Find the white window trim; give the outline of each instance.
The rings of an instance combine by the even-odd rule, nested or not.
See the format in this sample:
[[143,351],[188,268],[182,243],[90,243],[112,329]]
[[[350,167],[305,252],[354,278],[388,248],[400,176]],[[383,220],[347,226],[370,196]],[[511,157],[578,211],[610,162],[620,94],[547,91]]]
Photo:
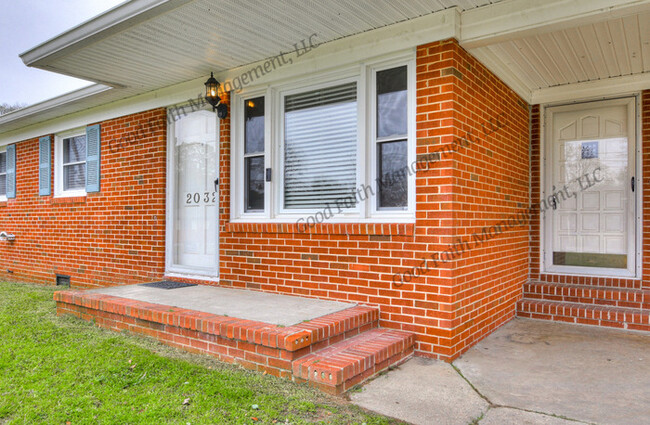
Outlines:
[[232,174],[238,178],[231,178],[231,198],[237,198],[238,202],[232,202],[233,216],[245,218],[245,221],[254,220],[268,221],[270,217],[271,202],[269,195],[272,183],[265,180],[264,189],[265,206],[263,211],[245,211],[245,172],[244,157],[245,149],[244,145],[245,127],[244,109],[247,101],[254,98],[265,97],[264,122],[264,168],[270,168],[272,162],[270,152],[271,129],[272,121],[269,116],[272,109],[269,101],[271,89],[266,88],[243,91],[240,95],[234,97],[231,107],[233,122],[232,134],[241,139],[230,139],[239,141],[232,144],[231,154]]
[[[409,50],[391,56],[324,73],[306,76],[299,80],[284,81],[276,84],[248,88],[233,95],[232,109],[233,121],[231,132],[231,222],[241,222],[264,223],[268,222],[291,223],[314,214],[321,210],[285,210],[283,206],[283,158],[284,96],[353,81],[357,82],[358,121],[357,170],[357,189],[363,184],[370,185],[375,191],[375,195],[357,204],[356,208],[335,215],[324,223],[415,223],[416,177],[412,172],[408,177],[408,207],[403,210],[378,210],[376,179],[377,171],[376,144],[373,128],[375,121],[374,107],[376,95],[375,74],[379,71],[404,65],[408,66],[408,157],[407,166],[414,164],[416,157],[416,67],[414,50]],[[246,100],[265,95],[265,168],[272,168],[271,182],[265,182],[265,210],[258,212],[245,212],[244,184],[244,107]]]
[[[0,194],[0,202],[4,202],[8,200],[6,193],[6,190],[4,195]],[[0,154],[6,152],[7,149],[6,146],[0,146]],[[5,173],[0,173],[2,175],[7,175],[6,171]]]
[[87,196],[86,188],[80,189],[63,191],[63,140],[68,138],[80,136],[86,136],[86,129],[83,127],[60,133],[55,136],[54,169],[54,197],[57,198],[74,197]]
[[642,265],[643,229],[642,225],[643,209],[643,201],[642,146],[645,142],[642,138],[642,106],[640,93],[618,95],[616,96],[581,99],[571,103],[561,102],[543,105],[540,109],[540,152],[542,159],[540,166],[540,178],[539,182],[541,199],[545,199],[547,195],[548,178],[547,163],[547,127],[548,123],[547,110],[554,107],[563,106],[569,107],[597,101],[614,101],[618,100],[625,101],[634,98],[632,104],[636,107],[633,116],[635,120],[634,127],[635,134],[634,161],[636,186],[635,191],[635,202],[636,208],[634,212],[635,222],[635,230],[632,236],[635,246],[634,256],[635,260],[634,271],[619,269],[571,266],[560,266],[548,267],[546,259],[546,249],[551,230],[547,224],[545,214],[540,214],[540,242],[539,256],[540,274],[565,276],[569,275],[602,278],[610,278],[614,277],[638,280],[642,280]]
[[[407,65],[407,120],[408,125],[407,132],[407,168],[416,163],[416,142],[415,138],[416,130],[416,66],[414,58],[407,61],[400,59],[394,60],[381,62],[368,67],[369,93],[368,103],[370,112],[367,116],[369,121],[368,126],[370,136],[368,154],[365,162],[370,165],[370,182],[376,182],[378,178],[378,144],[389,140],[378,140],[376,133],[377,129],[376,102],[376,78],[377,72],[402,66]],[[391,218],[406,215],[415,216],[415,199],[416,181],[415,176],[409,173],[408,182],[408,201],[406,210],[388,209],[378,209],[379,193],[370,203],[370,216]],[[401,137],[394,140],[403,140]]]

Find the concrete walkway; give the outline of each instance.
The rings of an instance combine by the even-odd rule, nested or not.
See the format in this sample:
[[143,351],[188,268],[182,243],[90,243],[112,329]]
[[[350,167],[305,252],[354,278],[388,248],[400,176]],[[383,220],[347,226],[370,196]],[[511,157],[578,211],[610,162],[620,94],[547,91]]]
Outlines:
[[389,373],[379,377],[351,395],[352,401],[365,408],[415,424],[465,425],[528,424],[564,425],[580,423],[613,424],[650,424],[650,335],[590,327],[520,319],[515,319],[475,346],[452,365],[439,361],[415,358]]

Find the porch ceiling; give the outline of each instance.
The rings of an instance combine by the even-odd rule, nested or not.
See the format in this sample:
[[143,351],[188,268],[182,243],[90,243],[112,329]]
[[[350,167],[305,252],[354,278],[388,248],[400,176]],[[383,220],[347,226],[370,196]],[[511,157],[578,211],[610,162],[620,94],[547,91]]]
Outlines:
[[481,60],[507,83],[525,97],[528,92],[531,104],[572,99],[588,96],[589,89],[602,90],[608,88],[622,92],[650,88],[650,5],[641,5],[618,13],[609,13],[605,11],[599,15],[590,17],[589,22],[581,24],[579,19],[572,25],[553,30],[540,28],[531,35],[514,36],[505,41],[498,39],[477,47],[469,46],[469,51]]

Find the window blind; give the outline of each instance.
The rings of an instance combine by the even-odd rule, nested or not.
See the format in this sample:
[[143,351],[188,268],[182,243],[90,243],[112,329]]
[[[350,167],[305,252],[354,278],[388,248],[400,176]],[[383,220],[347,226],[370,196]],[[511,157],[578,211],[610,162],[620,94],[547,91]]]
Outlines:
[[356,187],[357,137],[357,86],[355,82],[342,85],[306,92],[285,97],[285,125],[284,204],[286,209],[320,209],[341,199],[349,197]]

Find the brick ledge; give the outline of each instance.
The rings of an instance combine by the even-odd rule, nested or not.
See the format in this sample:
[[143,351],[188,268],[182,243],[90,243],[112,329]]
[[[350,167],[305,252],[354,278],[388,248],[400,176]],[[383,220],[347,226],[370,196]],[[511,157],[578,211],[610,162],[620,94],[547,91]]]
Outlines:
[[62,204],[85,204],[86,202],[86,196],[77,196],[75,197],[51,197],[50,199],[50,203],[51,205]]
[[295,223],[227,223],[223,232],[234,233],[272,233],[295,234],[333,234],[356,235],[375,235],[398,236],[414,236],[415,224],[411,223],[324,223],[309,227],[300,226]]

